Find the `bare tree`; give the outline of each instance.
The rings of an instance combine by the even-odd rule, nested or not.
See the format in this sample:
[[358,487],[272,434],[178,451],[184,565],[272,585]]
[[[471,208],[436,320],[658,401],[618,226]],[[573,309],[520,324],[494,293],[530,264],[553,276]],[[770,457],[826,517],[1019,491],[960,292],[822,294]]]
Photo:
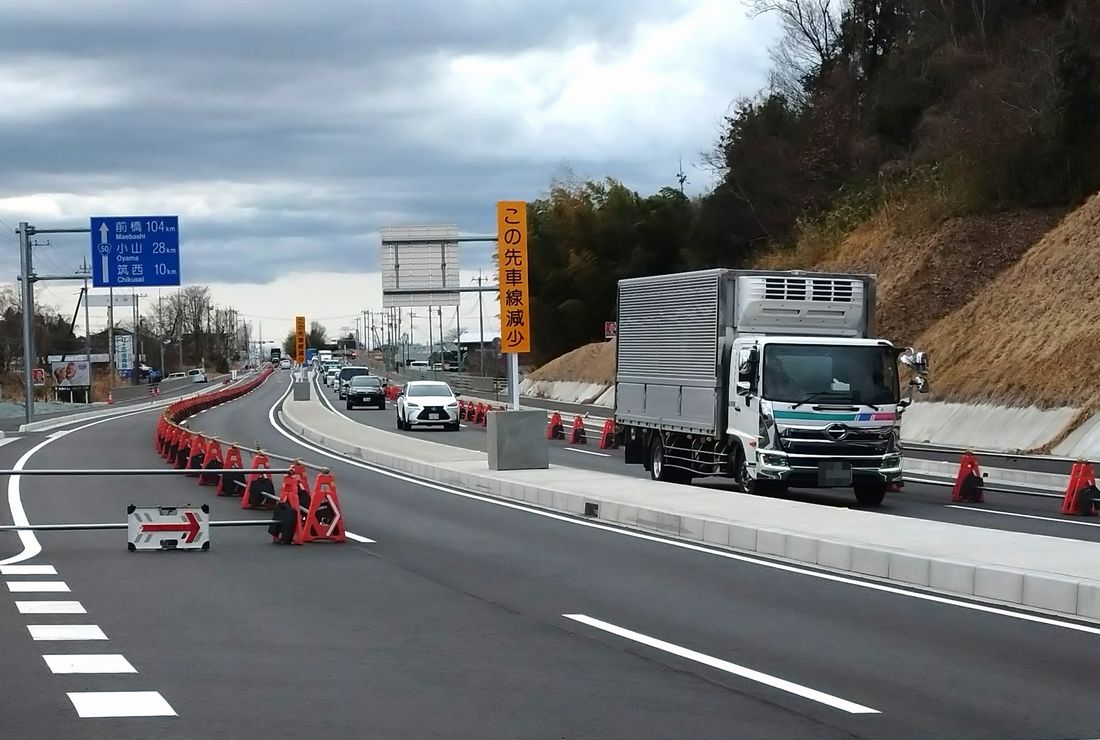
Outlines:
[[805,80],[822,69],[836,54],[840,38],[840,7],[842,0],[744,0],[752,17],[770,13],[778,14],[782,31],[779,39],[769,51],[773,66],[770,76],[770,86],[794,102],[805,102]]

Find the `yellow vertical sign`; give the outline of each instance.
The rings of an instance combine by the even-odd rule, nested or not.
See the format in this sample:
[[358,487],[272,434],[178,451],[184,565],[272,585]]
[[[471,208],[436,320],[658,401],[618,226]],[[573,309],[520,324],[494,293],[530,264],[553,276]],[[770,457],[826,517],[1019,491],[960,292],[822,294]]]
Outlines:
[[295,321],[295,331],[296,335],[295,350],[295,359],[297,363],[304,364],[306,351],[306,325],[304,316],[296,316]]
[[528,240],[526,202],[521,201],[502,201],[497,203],[498,231],[498,256],[501,338],[501,353],[526,353],[531,351],[531,318],[528,276]]

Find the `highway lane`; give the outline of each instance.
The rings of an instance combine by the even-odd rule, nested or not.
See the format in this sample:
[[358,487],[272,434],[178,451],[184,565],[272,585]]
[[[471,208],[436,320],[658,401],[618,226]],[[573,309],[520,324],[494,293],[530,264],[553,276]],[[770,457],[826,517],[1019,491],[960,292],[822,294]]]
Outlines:
[[[993,492],[987,492],[985,504],[951,504],[949,487],[908,481],[902,492],[889,494],[881,513],[990,528],[1090,541],[1100,541],[1100,521],[1081,517],[1062,517],[1059,513],[1060,499]],[[431,428],[403,432],[396,429],[395,410],[391,402],[385,411],[363,408],[348,410],[333,390],[315,381],[314,390],[331,410],[363,424],[394,433],[485,452],[487,442],[485,428],[468,423],[457,433]],[[620,475],[633,479],[648,478],[650,474],[638,465],[625,465],[622,450],[598,450],[598,430],[589,430],[589,445],[573,445],[563,441],[550,441],[550,458],[552,464]],[[856,507],[850,490],[832,492],[806,489],[788,492],[781,497],[817,504],[842,507]],[[733,489],[733,483],[729,479],[713,478],[697,481],[693,484],[722,489]]]
[[[366,473],[356,465],[333,463],[339,479],[364,486],[354,496],[343,486],[346,515],[379,541],[370,550],[421,575],[510,610],[544,619],[560,611],[562,602],[577,604],[575,611],[639,632],[764,669],[780,665],[794,673],[783,676],[880,710],[872,726],[847,722],[866,715],[845,716],[840,728],[859,736],[986,736],[1037,737],[1089,733],[1092,717],[1053,729],[1045,723],[1061,715],[1042,699],[1032,706],[1033,691],[1045,695],[1052,685],[1067,686],[1078,669],[1052,657],[1064,635],[1057,630],[880,592],[797,574],[737,563],[717,555],[678,550],[593,528],[454,496],[386,476]],[[280,392],[276,382],[239,407],[210,410],[197,424],[233,436],[262,426]],[[643,658],[711,680],[716,678],[692,665],[642,651]],[[563,628],[613,649],[625,647],[618,639],[571,625]],[[284,454],[301,454],[302,447],[278,436],[264,445]],[[1069,635],[1066,656],[1076,656],[1074,645],[1091,651],[1093,636]],[[707,736],[755,736],[753,729],[727,724],[725,732],[711,729]],[[792,709],[782,698],[768,697],[786,709]],[[1012,706],[1012,695],[1030,707]],[[643,736],[665,736],[658,727]],[[967,691],[966,686],[984,686],[985,692]]]
[[[4,581],[63,580],[87,615],[24,615],[14,602],[61,599],[57,593],[7,595],[0,599],[0,644],[7,670],[0,682],[0,711],[12,736],[79,737],[599,737],[1094,737],[1100,729],[1100,711],[1085,699],[1097,688],[1094,667],[1100,655],[1100,629],[947,599],[934,600],[921,593],[632,534],[588,522],[490,502],[332,460],[349,528],[378,543],[273,547],[259,531],[217,530],[209,553],[127,553],[121,533],[42,534],[42,554],[22,564],[53,565],[57,577],[4,575]],[[217,499],[189,479],[24,479],[20,496],[32,521],[115,520],[129,503],[210,502],[216,518],[240,518],[236,500]],[[139,414],[54,438],[28,461],[30,468],[160,463],[150,446],[155,414]],[[284,374],[240,401],[202,414],[192,424],[228,439],[258,439],[275,453],[319,458],[270,427],[269,411],[287,388]],[[66,692],[155,692],[179,717],[79,719]],[[42,659],[44,654],[122,654],[137,674],[55,675]],[[30,640],[26,624],[94,623],[110,639],[47,644]],[[0,533],[0,559],[21,550],[14,535]]]

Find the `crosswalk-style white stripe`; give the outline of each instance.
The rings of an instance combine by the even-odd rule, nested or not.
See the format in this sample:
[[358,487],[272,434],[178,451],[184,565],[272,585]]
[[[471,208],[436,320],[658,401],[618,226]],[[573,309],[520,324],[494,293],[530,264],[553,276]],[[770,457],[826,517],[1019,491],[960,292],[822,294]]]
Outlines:
[[87,612],[80,602],[76,601],[15,601],[19,613],[24,614],[86,614]]
[[177,716],[175,711],[157,691],[141,691],[139,692],[68,692],[67,695],[75,707],[79,717],[84,718]]
[[71,590],[66,583],[62,581],[8,581],[7,585],[10,593],[67,593]]
[[46,655],[42,656],[53,674],[105,674],[138,673],[122,654],[79,654],[77,655]]
[[34,641],[74,641],[97,640],[108,640],[106,636],[98,625],[28,625],[28,630]]

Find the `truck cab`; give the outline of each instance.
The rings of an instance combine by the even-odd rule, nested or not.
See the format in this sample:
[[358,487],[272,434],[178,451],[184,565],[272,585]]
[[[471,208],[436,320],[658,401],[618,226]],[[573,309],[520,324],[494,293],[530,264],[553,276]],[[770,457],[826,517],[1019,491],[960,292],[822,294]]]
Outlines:
[[888,486],[901,480],[900,415],[903,405],[900,393],[897,348],[884,340],[813,337],[744,337],[738,338],[733,347],[736,362],[732,363],[727,434],[743,443],[736,475],[745,487],[788,486],[808,488],[852,487],[861,505],[880,504]]

